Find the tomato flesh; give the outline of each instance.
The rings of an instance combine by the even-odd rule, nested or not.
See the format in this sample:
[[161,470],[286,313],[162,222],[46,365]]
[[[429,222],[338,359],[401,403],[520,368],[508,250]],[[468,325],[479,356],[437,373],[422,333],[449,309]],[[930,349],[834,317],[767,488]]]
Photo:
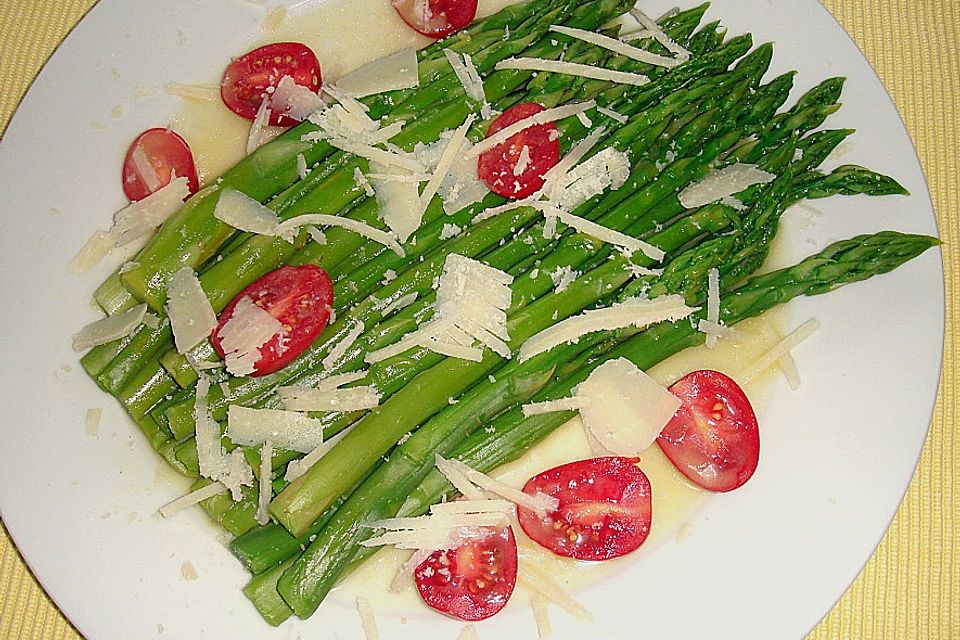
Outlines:
[[635,550],[646,540],[650,530],[652,514],[651,487],[646,475],[636,466],[637,458],[615,457],[601,457],[565,464],[543,472],[530,479],[523,488],[523,492],[533,495],[542,493],[559,499],[559,509],[543,518],[531,510],[518,507],[518,516],[521,527],[530,538],[556,554],[581,560],[600,561],[622,556]]
[[[478,175],[494,193],[510,199],[519,199],[532,195],[544,185],[543,175],[560,161],[560,148],[558,130],[553,122],[526,128],[504,142],[481,154],[478,160]],[[513,124],[545,110],[544,106],[531,102],[523,102],[512,107],[496,118],[487,131],[487,138]],[[521,165],[521,156],[527,148],[528,159]]]
[[714,492],[726,492],[738,488],[750,479],[758,465],[760,447],[758,423],[753,409],[746,395],[737,383],[722,373],[710,370],[700,370],[686,375],[671,386],[669,390],[681,400],[682,405],[658,437],[657,443],[666,456],[683,475],[699,486]]
[[173,131],[163,128],[152,128],[141,133],[131,144],[126,154],[122,170],[122,183],[125,195],[132,201],[138,201],[165,186],[176,177],[186,177],[190,195],[197,192],[199,188],[198,176],[192,152],[184,139]]
[[325,271],[314,265],[282,267],[265,275],[242,290],[224,309],[219,318],[218,324],[211,337],[211,343],[222,359],[225,355],[222,345],[221,330],[233,315],[236,306],[240,300],[247,298],[270,314],[282,324],[283,329],[260,348],[260,358],[255,364],[251,377],[261,376],[277,371],[288,364],[307,348],[326,327],[332,309],[333,291],[331,280]]
[[498,528],[486,527],[489,536],[469,541],[454,549],[434,552],[415,569],[414,577],[417,588],[424,602],[435,610],[461,620],[474,621],[486,619],[501,610],[506,604],[514,590],[517,577],[517,545],[511,527]]
[[[226,68],[221,81],[221,96],[224,103],[231,111],[244,118],[253,120],[263,101],[285,76],[290,76],[295,83],[316,92],[320,87],[322,80],[320,65],[314,52],[304,44],[293,42],[281,42],[267,45],[253,50],[237,58]],[[272,125],[289,126],[297,122],[285,115],[273,112],[268,122]]]
[[479,0],[392,0],[392,5],[405,23],[420,34],[436,39],[441,38],[461,30],[470,24],[476,15]]

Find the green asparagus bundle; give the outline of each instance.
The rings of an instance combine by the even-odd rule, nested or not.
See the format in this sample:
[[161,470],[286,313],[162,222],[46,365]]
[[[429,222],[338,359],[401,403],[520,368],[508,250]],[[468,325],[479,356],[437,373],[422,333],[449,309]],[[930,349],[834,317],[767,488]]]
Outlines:
[[[563,411],[523,418],[521,403],[563,398],[604,362],[623,357],[644,369],[705,338],[690,320],[595,332],[520,361],[485,349],[478,363],[415,347],[367,366],[366,354],[394,344],[432,318],[437,297],[435,283],[450,255],[469,257],[512,276],[511,302],[505,313],[510,353],[531,337],[572,315],[642,296],[682,295],[690,306],[704,304],[708,270],[717,269],[722,283],[720,318],[728,326],[801,295],[816,295],[893,269],[937,243],[931,238],[886,232],[840,242],[790,268],[759,276],[752,275],[764,262],[784,211],[799,200],[842,194],[886,195],[905,192],[894,180],[859,167],[845,165],[825,174],[817,168],[852,130],[817,130],[838,107],[842,79],[826,80],[781,112],[794,82],[790,73],[763,84],[773,47],[752,47],[749,35],[725,40],[717,22],[700,26],[706,5],[664,17],[659,26],[692,55],[667,69],[549,30],[554,25],[606,32],[606,25],[630,8],[624,0],[532,0],[506,9],[418,52],[420,86],[363,98],[370,116],[384,124],[407,122],[390,142],[406,152],[437,140],[478,108],[452,69],[444,50],[471,55],[490,105],[501,111],[527,100],[551,107],[592,99],[601,107],[585,119],[569,117],[555,122],[564,153],[592,141],[581,163],[610,148],[627,155],[631,165],[622,185],[588,197],[571,215],[663,250],[658,263],[640,251],[620,253],[603,240],[561,222],[552,234],[538,202],[496,213],[507,200],[495,194],[450,215],[435,196],[400,255],[345,228],[326,228],[327,245],[319,245],[303,230],[292,240],[236,230],[212,215],[221,193],[230,188],[265,203],[281,221],[312,213],[335,215],[382,230],[381,203],[354,180],[355,171],[370,172],[369,161],[308,136],[320,127],[307,120],[251,154],[172,216],[131,265],[102,284],[95,298],[109,314],[146,302],[161,317],[155,327],[143,325],[128,337],[95,348],[82,359],[88,374],[123,403],[154,447],[179,471],[197,478],[197,382],[201,374],[214,381],[204,401],[210,419],[224,423],[229,407],[280,408],[278,386],[313,386],[332,375],[367,370],[362,383],[377,389],[381,404],[372,410],[315,413],[326,439],[341,434],[339,441],[292,483],[284,479],[285,466],[301,454],[282,450],[272,454],[272,523],[256,522],[258,491],[246,487],[239,502],[222,493],[202,501],[203,509],[235,536],[231,549],[254,576],[245,591],[270,624],[313,613],[339,578],[372,552],[360,543],[374,533],[369,524],[387,517],[417,515],[456,492],[434,465],[436,455],[457,459],[482,472],[515,459],[574,415]],[[194,370],[194,362],[217,359],[211,343],[204,342],[187,357],[176,350],[164,306],[169,277],[185,265],[194,268],[213,309],[219,313],[246,285],[282,265],[317,265],[331,275],[336,319],[311,346],[283,369],[257,378]],[[716,171],[738,164],[754,165],[774,178],[738,193],[734,200],[685,209],[678,193]],[[500,61],[520,55],[649,76],[643,87],[556,73],[496,68]],[[474,122],[466,137],[481,142],[492,119]],[[661,56],[671,52],[651,37],[639,45]],[[259,475],[259,450],[244,446],[243,453]],[[415,302],[388,316],[390,304],[415,294]],[[565,268],[572,278],[560,287],[551,275]],[[298,155],[313,168],[301,179]],[[348,349],[334,349],[360,327]],[[224,436],[227,451],[237,447]]]

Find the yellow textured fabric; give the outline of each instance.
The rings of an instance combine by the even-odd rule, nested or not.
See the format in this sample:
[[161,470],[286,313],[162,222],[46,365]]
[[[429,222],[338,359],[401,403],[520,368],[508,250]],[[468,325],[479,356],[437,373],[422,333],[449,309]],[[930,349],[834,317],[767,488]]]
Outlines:
[[[960,4],[957,0],[824,0],[824,4],[842,23],[878,71],[903,116],[916,145],[930,185],[944,246],[947,298],[947,326],[945,366],[931,431],[918,469],[905,500],[883,542],[846,595],[810,635],[811,640],[841,640],[960,639],[960,506],[957,485],[960,480],[960,443],[955,429],[960,422],[960,376],[958,370],[960,327],[957,316],[960,288],[960,221]],[[45,60],[71,28],[93,4],[93,0],[0,0],[0,130],[4,129],[19,100]],[[79,637],[33,580],[4,530],[0,527],[0,640],[65,640]]]

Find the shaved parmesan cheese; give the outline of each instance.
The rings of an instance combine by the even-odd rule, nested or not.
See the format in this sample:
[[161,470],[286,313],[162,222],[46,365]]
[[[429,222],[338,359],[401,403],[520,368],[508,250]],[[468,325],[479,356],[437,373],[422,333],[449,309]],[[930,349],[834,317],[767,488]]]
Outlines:
[[380,205],[380,216],[389,229],[396,235],[398,242],[403,243],[421,226],[423,210],[417,180],[403,179],[414,176],[409,171],[402,169],[394,169],[371,161],[370,168],[378,173],[369,175],[375,194]]
[[323,443],[323,426],[322,422],[295,411],[290,411],[275,409],[253,409],[231,404],[228,410],[228,425],[225,433],[235,444],[249,446],[259,446],[269,439],[277,447],[305,453],[309,452]]
[[643,86],[650,82],[649,78],[645,75],[614,70],[578,63],[535,58],[522,57],[506,59],[496,64],[495,68],[499,70],[506,69],[514,69],[540,71],[558,73],[634,86]]
[[372,386],[361,386],[344,389],[321,390],[316,388],[297,386],[278,387],[277,392],[285,408],[290,411],[330,411],[345,412],[371,409],[379,405],[380,395]]
[[[310,237],[312,241],[320,245],[327,245],[327,239],[326,235],[315,226],[311,225],[306,226],[306,230]],[[331,317],[330,324],[333,320]]]
[[396,311],[398,311],[412,304],[418,297],[418,292],[414,291],[398,298],[382,309],[381,314],[382,317],[387,316]]
[[529,165],[531,161],[530,151],[528,145],[523,145],[515,166],[513,170],[514,177],[522,175]]
[[541,640],[545,640],[550,636],[552,632],[546,598],[542,594],[538,593],[531,596],[530,603],[538,630],[538,635]]
[[297,161],[297,169],[299,178],[302,180],[306,178],[309,172],[306,160],[302,153],[297,155],[296,159]]
[[82,275],[88,272],[102,260],[115,247],[115,241],[112,235],[108,231],[97,230],[87,241],[80,250],[69,263],[68,268],[75,274]]
[[502,129],[495,134],[474,145],[469,153],[473,158],[505,142],[518,133],[528,128],[538,125],[554,122],[586,111],[596,106],[595,100],[587,101],[548,109],[534,114]]
[[558,499],[544,494],[530,495],[471,468],[463,462],[453,459],[447,460],[438,455],[436,459],[436,467],[452,482],[450,474],[460,474],[470,482],[485,490],[496,494],[522,507],[533,511],[543,517],[557,509],[559,505]]
[[479,640],[479,638],[476,629],[473,624],[468,624],[463,627],[458,635],[458,640]]
[[472,346],[476,340],[505,358],[510,357],[505,311],[510,305],[512,294],[510,287],[512,276],[475,260],[456,254],[448,254],[444,264],[444,269],[439,281],[433,319],[391,345],[367,354],[365,360],[372,363],[397,355],[415,346],[423,347],[444,355],[475,361],[482,360],[482,351]]
[[393,235],[377,229],[359,221],[344,217],[322,214],[304,214],[287,220],[279,224],[276,229],[277,233],[280,237],[291,241],[295,238],[297,230],[304,226],[318,224],[344,228],[386,246],[401,256],[405,255],[403,249],[397,242]]
[[514,508],[513,503],[507,500],[481,498],[470,500],[459,500],[448,502],[435,504],[430,507],[430,513],[434,515],[449,514],[482,513],[511,513]]
[[[717,268],[708,269],[707,315],[706,322],[710,325],[719,325],[720,303],[719,278],[719,272]],[[716,346],[717,334],[708,332],[705,342],[707,348],[713,348]]]
[[148,159],[143,144],[136,144],[131,155],[131,159],[137,171],[144,182],[147,189],[148,193],[156,192],[162,185],[160,179],[155,169]]
[[172,276],[168,284],[166,309],[171,325],[177,350],[181,355],[192,349],[208,337],[217,326],[217,317],[193,269],[185,266]]
[[166,504],[159,509],[159,513],[165,518],[171,517],[181,511],[218,494],[226,492],[227,488],[221,482],[213,482]]
[[[689,60],[691,53],[681,46],[668,36],[662,29],[657,22],[648,17],[645,13],[635,6],[629,13],[644,27],[644,31],[650,35],[643,35],[642,37],[653,37],[669,51],[677,56],[677,60],[684,61]],[[637,34],[633,34],[626,39],[635,39],[641,37]],[[663,17],[670,15],[669,12]]]
[[190,194],[186,176],[172,179],[166,186],[142,199],[129,205],[114,214],[113,225],[108,232],[114,241],[116,247],[122,246],[151,233],[182,206],[183,202]]
[[715,338],[721,338],[733,340],[742,340],[745,336],[740,332],[731,327],[728,327],[719,323],[714,323],[704,319],[700,319],[697,325],[697,329],[706,335],[708,339],[712,336]]
[[552,281],[556,292],[561,292],[565,290],[575,281],[579,274],[568,265],[563,265],[565,266],[558,267],[555,271],[548,274]]
[[379,640],[379,636],[373,611],[369,601],[363,597],[357,597],[356,602],[356,606],[361,619],[362,626],[366,640]]
[[632,298],[610,307],[586,311],[578,315],[566,319],[529,338],[520,348],[519,359],[522,361],[549,350],[560,344],[574,342],[584,335],[597,331],[618,329],[630,326],[641,328],[664,321],[675,321],[688,316],[696,310],[687,306],[682,296],[670,295],[652,299]]
[[459,54],[445,48],[444,53],[458,79],[463,86],[467,96],[473,100],[481,104],[481,115],[484,119],[489,118],[492,114],[491,108],[485,96],[483,83],[469,53],[464,53],[462,59]]
[[777,364],[783,373],[791,389],[795,391],[799,389],[801,384],[799,372],[795,361],[791,354],[787,352],[778,359]]
[[410,154],[384,150],[365,143],[338,137],[332,137],[327,140],[334,147],[379,164],[408,170],[414,172],[423,172],[423,166]]
[[439,188],[438,192],[443,201],[445,212],[451,215],[471,205],[481,201],[489,193],[489,189],[485,182],[479,178],[477,170],[478,164],[472,150],[474,145],[468,141],[462,148],[462,153],[454,158],[454,161]]
[[366,370],[352,372],[330,376],[319,381],[314,388],[325,391],[336,389],[344,385],[364,379],[367,374]]
[[147,304],[141,304],[127,311],[113,316],[109,316],[89,324],[80,330],[73,338],[73,348],[77,351],[81,351],[91,347],[111,342],[130,335],[142,322],[147,310]]
[[654,260],[662,260],[665,255],[664,251],[644,241],[561,210],[543,207],[549,218],[554,216],[569,226],[581,232],[607,243],[615,245],[624,249],[631,255],[638,251]]
[[762,170],[753,165],[738,163],[713,171],[701,180],[686,187],[679,195],[680,204],[689,209],[699,207],[722,199],[740,192],[753,185],[767,183],[774,179],[775,175]]
[[579,142],[555,165],[546,172],[543,177],[545,183],[543,190],[545,194],[548,190],[562,189],[570,181],[566,179],[567,173],[575,167],[606,133],[606,127],[601,126],[591,131]]
[[272,496],[271,476],[272,470],[273,445],[270,440],[266,440],[263,444],[260,452],[261,460],[259,474],[259,482],[258,505],[256,516],[257,522],[261,525],[265,525],[270,521],[269,506]]
[[368,197],[372,197],[376,195],[372,186],[359,167],[354,167],[354,179],[355,183],[358,187],[362,188]]
[[336,85],[340,90],[344,91],[357,98],[399,89],[413,88],[419,86],[418,63],[416,49],[411,47],[399,51],[391,55],[373,61],[361,67],[338,79]]
[[220,86],[211,85],[189,84],[170,82],[165,85],[165,90],[168,94],[187,99],[211,102],[217,102],[221,100]]
[[226,471],[226,464],[221,443],[221,434],[219,426],[210,416],[207,401],[210,383],[208,378],[200,376],[197,383],[194,403],[195,439],[200,475],[207,478],[218,480]]
[[616,53],[625,57],[645,63],[666,68],[672,68],[683,62],[678,59],[661,56],[627,44],[619,40],[595,32],[558,25],[551,25],[550,30],[593,44]]
[[588,622],[592,619],[592,614],[578,602],[564,589],[558,583],[548,572],[544,571],[533,563],[527,562],[522,564],[521,569],[518,573],[518,579],[532,591],[543,596],[548,600],[556,604],[581,621]]
[[225,354],[224,358],[227,371],[235,376],[245,376],[254,371],[254,366],[260,358],[260,348],[278,334],[283,333],[283,325],[269,313],[257,305],[248,297],[244,297],[235,306],[232,315],[219,331],[222,348]]
[[744,381],[748,381],[754,378],[778,362],[785,354],[789,354],[792,349],[813,334],[820,325],[819,321],[815,318],[810,318],[796,329],[781,340],[767,352],[752,363],[743,375]]
[[551,181],[547,193],[550,203],[560,209],[571,211],[585,202],[590,198],[601,193],[609,188],[618,189],[625,183],[630,173],[630,162],[626,154],[612,147],[608,147],[564,174]]
[[277,235],[277,229],[279,221],[275,212],[248,196],[236,190],[227,188],[222,191],[216,204],[213,215],[217,219],[238,230],[264,235]]
[[602,114],[616,121],[621,124],[626,123],[629,119],[628,117],[613,110],[599,105],[596,109],[598,113]]
[[443,181],[447,176],[455,160],[460,154],[463,147],[467,141],[466,133],[476,118],[471,114],[465,120],[454,132],[447,142],[434,173],[426,185],[420,197],[420,210],[421,214],[425,211],[433,197],[438,191]]
[[329,350],[328,354],[321,362],[326,371],[332,370],[338,363],[340,359],[360,336],[365,331],[364,323],[360,321],[355,321],[353,325],[347,333]]
[[296,83],[292,77],[284,76],[280,80],[270,98],[270,109],[275,113],[300,122],[306,119],[315,112],[326,108],[326,105],[318,94],[310,90],[310,88]]
[[301,459],[292,461],[288,463],[284,479],[288,482],[292,482],[297,478],[304,474],[331,449],[351,431],[352,427],[342,431],[331,439],[325,441]]
[[246,153],[250,154],[266,142],[266,128],[270,119],[271,113],[269,106],[270,101],[269,98],[264,98],[251,124],[246,146]]
[[387,530],[380,535],[361,541],[361,545],[368,547],[390,545],[404,549],[440,550],[456,548],[468,540],[484,538],[492,534],[490,528],[506,526],[508,522],[507,513],[500,510],[473,513],[467,512],[450,512],[417,517],[399,517],[365,523],[365,527]]
[[572,398],[564,398],[556,400],[522,404],[522,414],[526,417],[554,412],[573,410],[579,410],[585,406],[589,401],[585,398],[576,397]]
[[462,232],[462,228],[454,224],[444,224],[441,230],[440,237],[439,235],[440,240],[446,240],[452,238],[456,236]]
[[626,456],[637,456],[651,445],[682,404],[679,399],[628,360],[621,358],[605,362],[575,389],[575,396],[586,401],[579,411],[586,427],[603,447],[617,455]]

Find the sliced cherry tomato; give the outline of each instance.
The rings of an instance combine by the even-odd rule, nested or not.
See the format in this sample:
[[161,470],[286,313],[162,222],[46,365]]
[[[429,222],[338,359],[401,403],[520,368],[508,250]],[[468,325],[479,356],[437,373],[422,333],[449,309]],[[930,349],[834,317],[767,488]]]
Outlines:
[[[224,72],[221,83],[221,96],[224,103],[230,110],[242,117],[253,120],[264,99],[279,83],[284,76],[290,76],[296,84],[304,86],[315,92],[319,89],[322,79],[320,65],[314,52],[304,44],[293,42],[282,42],[267,45],[251,51],[235,59]],[[271,125],[289,126],[297,122],[279,113],[271,113],[269,121]]]
[[475,17],[478,5],[478,0],[392,0],[392,5],[405,23],[414,30],[425,36],[438,39],[461,30],[470,24]]
[[710,491],[727,492],[742,486],[753,474],[758,464],[760,447],[757,419],[748,399],[738,384],[726,375],[713,370],[700,370],[686,375],[671,386],[669,390],[682,401],[682,405],[657,439],[659,447],[681,473],[694,483]]
[[190,194],[196,193],[199,188],[197,172],[192,153],[186,141],[173,131],[163,128],[153,128],[142,132],[133,142],[127,151],[122,170],[122,183],[125,195],[132,201],[137,201],[142,199],[166,185],[175,177],[186,177]]
[[[478,160],[478,175],[492,191],[506,198],[518,199],[530,196],[544,185],[543,175],[560,161],[560,145],[555,124],[547,123],[526,128],[503,143],[481,154]],[[544,110],[543,106],[530,102],[523,102],[512,107],[496,118],[487,131],[487,138],[513,124]],[[523,165],[520,164],[524,146],[527,150]],[[522,170],[516,176],[516,170],[519,165]]]
[[211,342],[222,359],[224,354],[220,332],[233,315],[235,307],[242,298],[250,298],[252,302],[267,311],[283,325],[283,330],[260,348],[260,358],[255,365],[251,377],[262,376],[276,371],[287,365],[310,345],[326,326],[332,309],[333,291],[331,280],[324,270],[314,265],[282,267],[261,277],[241,291],[224,309],[219,318],[218,324],[211,337]]
[[518,507],[518,516],[521,527],[530,538],[556,554],[581,560],[599,561],[619,557],[637,549],[649,535],[652,514],[651,487],[646,475],[636,466],[637,458],[601,457],[565,464],[543,472],[530,479],[523,488],[523,492],[533,495],[542,493],[559,499],[559,509],[543,518],[531,510]]
[[424,602],[433,609],[461,620],[476,621],[485,619],[495,614],[504,607],[512,594],[516,583],[518,562],[516,541],[511,528],[507,526],[500,529],[490,527],[488,536],[469,541],[454,549],[434,552],[415,569],[414,577],[417,588]]

